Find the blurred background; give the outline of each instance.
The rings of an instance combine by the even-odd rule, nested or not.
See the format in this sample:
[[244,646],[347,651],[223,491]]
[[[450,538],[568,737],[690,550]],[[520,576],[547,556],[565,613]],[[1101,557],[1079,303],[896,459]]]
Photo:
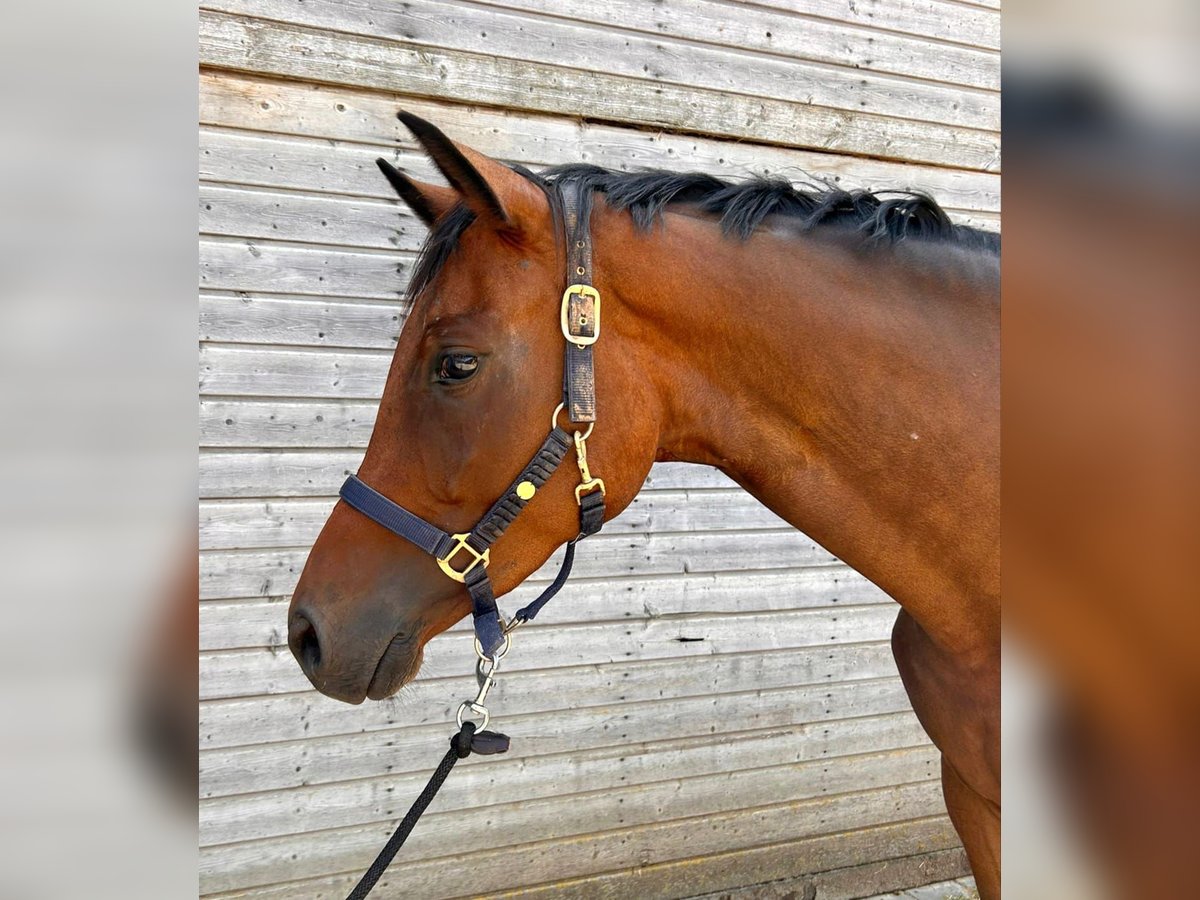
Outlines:
[[1004,99],[1006,245],[1003,262],[1005,599],[1004,746],[1004,866],[1007,891],[1015,897],[1175,897],[1195,894],[1190,862],[1199,832],[1200,658],[1195,651],[1200,595],[1193,569],[1200,540],[1200,460],[1197,259],[1200,142],[1196,48],[1200,10],[1195,3],[1010,3],[1005,4]]
[[0,896],[16,898],[191,897],[195,888],[195,784],[195,751],[195,495],[194,330],[195,12],[150,0],[107,4],[17,5],[7,9],[0,41],[0,365],[5,375],[0,401],[0,635]]

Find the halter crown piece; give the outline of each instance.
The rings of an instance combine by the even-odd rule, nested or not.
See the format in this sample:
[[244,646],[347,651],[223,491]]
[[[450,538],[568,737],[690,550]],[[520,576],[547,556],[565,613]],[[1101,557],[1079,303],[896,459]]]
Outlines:
[[[340,498],[366,516],[435,557],[442,571],[450,578],[464,584],[472,600],[475,635],[484,656],[494,659],[509,629],[534,618],[543,606],[563,587],[572,569],[576,542],[601,530],[605,514],[605,489],[603,481],[593,477],[588,464],[586,442],[596,422],[593,347],[600,335],[600,296],[592,283],[592,245],[590,232],[591,192],[571,183],[560,185],[567,242],[567,286],[561,301],[560,324],[565,339],[563,401],[551,416],[551,430],[541,447],[500,498],[468,533],[452,534],[414,514],[369,486],[353,474],[341,486]],[[577,536],[569,541],[558,576],[534,601],[516,612],[509,624],[502,625],[487,567],[490,561],[490,548],[558,468],[573,445],[581,478],[575,492],[581,524]],[[586,431],[569,432],[558,426],[559,414],[565,409],[572,425],[586,425]]]

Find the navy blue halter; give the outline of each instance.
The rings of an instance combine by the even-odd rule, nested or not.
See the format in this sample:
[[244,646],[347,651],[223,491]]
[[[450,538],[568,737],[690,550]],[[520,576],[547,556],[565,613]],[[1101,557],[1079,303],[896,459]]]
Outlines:
[[602,529],[605,513],[605,491],[603,482],[592,477],[587,465],[586,440],[595,421],[595,395],[592,347],[599,335],[600,297],[591,283],[590,195],[569,184],[561,191],[567,239],[568,285],[561,302],[560,317],[566,344],[564,364],[563,407],[573,423],[587,424],[587,431],[570,434],[557,425],[558,411],[554,414],[551,431],[536,454],[471,531],[452,535],[399,505],[351,474],[339,490],[342,501],[434,557],[447,576],[464,584],[472,601],[475,634],[486,656],[492,657],[502,644],[506,627],[501,621],[487,567],[491,547],[557,469],[574,444],[581,480],[575,491],[581,523],[577,536],[569,541],[560,571],[554,580],[535,600],[515,613],[513,622],[530,621],[564,585],[573,566],[576,542]]

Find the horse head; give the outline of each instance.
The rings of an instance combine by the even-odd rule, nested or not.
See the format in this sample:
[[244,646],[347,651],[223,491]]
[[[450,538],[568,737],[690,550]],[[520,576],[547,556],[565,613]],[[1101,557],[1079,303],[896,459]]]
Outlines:
[[[560,314],[568,257],[561,198],[554,187],[453,142],[431,124],[404,113],[399,114],[450,185],[417,183],[380,160],[380,167],[401,198],[431,230],[410,283],[411,310],[398,339],[372,435],[357,477],[372,489],[448,535],[469,532],[507,490],[553,428],[574,436],[578,426],[556,411],[564,392],[564,329]],[[437,560],[343,501],[335,506],[308,558],[289,609],[289,644],[309,680],[324,694],[353,703],[390,696],[417,674],[426,642],[473,611],[466,588],[451,575],[471,560]],[[638,491],[654,459],[657,442],[653,394],[640,373],[653,369],[652,350],[623,340],[620,308],[605,308],[604,339],[594,345],[596,394],[601,397],[603,420],[589,439],[592,464],[603,468],[609,517],[627,505]],[[537,488],[520,487],[522,513],[488,550],[487,573],[497,596],[516,587],[580,531],[579,473],[572,459]],[[604,267],[597,263],[596,288],[606,290]]]

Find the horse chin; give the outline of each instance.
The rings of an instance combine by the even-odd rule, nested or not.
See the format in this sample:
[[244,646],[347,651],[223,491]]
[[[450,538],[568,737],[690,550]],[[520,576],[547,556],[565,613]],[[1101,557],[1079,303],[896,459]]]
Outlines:
[[366,696],[372,700],[382,700],[393,695],[415,678],[423,661],[423,649],[415,635],[397,635],[389,643],[381,656],[367,689]]

